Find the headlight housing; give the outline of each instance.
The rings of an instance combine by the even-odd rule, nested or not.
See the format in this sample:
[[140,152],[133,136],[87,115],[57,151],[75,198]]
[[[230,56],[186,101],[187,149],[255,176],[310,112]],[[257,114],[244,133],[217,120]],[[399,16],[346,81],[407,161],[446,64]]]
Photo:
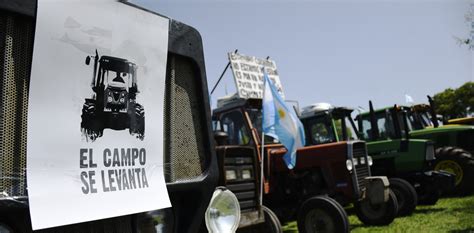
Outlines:
[[226,180],[228,180],[228,181],[237,179],[237,175],[235,170],[226,170],[225,172],[226,176]]
[[210,233],[214,233],[227,232],[232,233],[236,231],[239,225],[240,221],[240,206],[238,200],[234,194],[229,190],[224,187],[217,187],[212,197],[206,212],[205,217],[206,227]]
[[243,170],[242,171],[242,179],[250,179],[252,178],[252,174],[251,170],[247,169]]
[[346,167],[348,171],[352,171],[353,169],[353,164],[352,160],[348,160],[350,159],[346,160]]
[[367,162],[369,166],[372,166],[373,164],[373,160],[371,156],[368,156],[367,158]]
[[430,143],[431,144],[427,144],[426,148],[425,157],[426,161],[430,161],[435,160],[435,154],[434,145]]

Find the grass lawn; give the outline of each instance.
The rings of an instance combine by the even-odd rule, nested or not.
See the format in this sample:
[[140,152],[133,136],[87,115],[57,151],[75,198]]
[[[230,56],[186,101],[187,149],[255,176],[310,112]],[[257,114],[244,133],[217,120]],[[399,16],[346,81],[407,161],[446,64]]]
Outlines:
[[[372,227],[363,225],[358,219],[356,215],[352,214],[349,216],[351,232],[357,233],[360,232],[440,232],[449,232],[453,233],[458,232],[469,232],[474,233],[474,196],[468,196],[470,197],[456,198],[446,198],[440,199],[436,205],[432,206],[418,206],[412,216],[397,218],[389,226],[379,227]],[[290,222],[284,226],[284,233],[294,233],[298,232],[296,222]],[[351,213],[351,209],[346,210]]]

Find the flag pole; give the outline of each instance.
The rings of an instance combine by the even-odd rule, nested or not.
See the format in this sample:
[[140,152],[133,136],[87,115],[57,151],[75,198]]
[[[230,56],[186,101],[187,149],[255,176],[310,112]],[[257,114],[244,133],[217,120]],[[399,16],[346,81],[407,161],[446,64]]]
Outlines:
[[[262,129],[261,138],[261,159],[260,170],[261,174],[260,185],[260,206],[264,205],[263,204],[264,178],[264,134],[263,123],[264,123],[263,119],[264,115],[263,110],[263,102],[265,94],[265,86],[266,82],[264,78],[263,80],[263,84],[262,101],[262,124],[261,131]],[[261,71],[265,72],[263,67]]]
[[260,205],[263,205],[263,201],[264,181],[264,133],[262,128],[262,134],[261,151],[261,181],[260,190]]

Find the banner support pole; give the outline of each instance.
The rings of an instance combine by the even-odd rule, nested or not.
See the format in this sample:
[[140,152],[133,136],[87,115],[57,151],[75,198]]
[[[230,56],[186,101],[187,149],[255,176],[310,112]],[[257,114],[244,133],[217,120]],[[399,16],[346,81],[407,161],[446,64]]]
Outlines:
[[[211,95],[212,95],[220,82],[226,72],[230,65],[231,64],[230,61],[229,61],[226,66],[219,78],[218,80],[211,91]],[[233,52],[236,53],[238,52],[238,49],[237,49]]]

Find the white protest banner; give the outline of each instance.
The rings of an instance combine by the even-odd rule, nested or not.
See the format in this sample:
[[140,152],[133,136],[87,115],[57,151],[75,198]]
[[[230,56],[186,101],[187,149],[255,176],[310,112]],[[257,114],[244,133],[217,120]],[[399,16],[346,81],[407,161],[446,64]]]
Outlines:
[[170,207],[170,203],[163,173],[163,130],[164,93],[168,39],[169,20],[157,15],[117,1],[109,0],[92,1],[88,0],[55,1],[50,0],[38,0],[38,8],[29,97],[27,152],[27,176],[30,211],[34,230]]
[[267,73],[269,77],[273,82],[277,88],[282,97],[284,98],[284,94],[277,70],[275,62],[269,59],[265,59],[257,58],[253,56],[248,56],[232,52],[228,54],[228,55],[237,89],[238,95],[241,98],[262,98],[263,92],[263,75],[262,68],[264,68]]

